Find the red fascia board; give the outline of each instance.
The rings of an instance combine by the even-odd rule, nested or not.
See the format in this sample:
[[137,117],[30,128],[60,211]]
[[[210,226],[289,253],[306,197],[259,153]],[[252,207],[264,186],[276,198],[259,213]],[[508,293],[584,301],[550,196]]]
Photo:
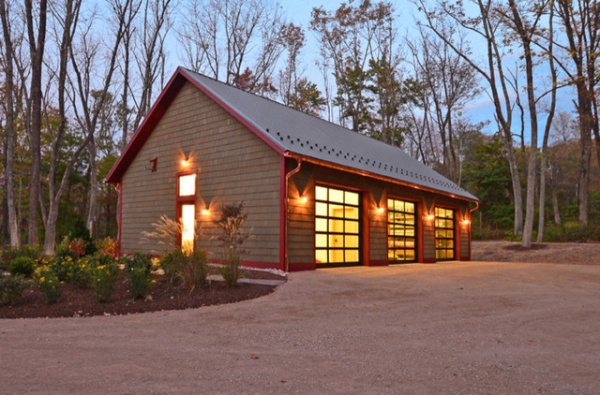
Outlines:
[[178,69],[168,83],[138,129],[122,154],[107,176],[104,182],[116,184],[120,182],[125,172],[141,149],[175,98],[187,79],[187,77]]
[[438,190],[420,185],[407,182],[388,177],[362,170],[347,166],[336,164],[332,162],[326,161],[316,158],[294,153],[290,151],[286,151],[284,155],[295,159],[302,157],[302,161],[310,162],[321,166],[356,174],[367,177],[381,180],[387,182],[408,187],[415,189],[422,190],[450,197],[459,200],[478,203],[478,200],[474,200],[466,197],[460,196],[447,192]]
[[[231,115],[237,120],[250,130],[280,155],[284,154],[283,148],[270,139],[265,135],[266,131],[262,131],[245,117],[239,113],[232,107],[199,82],[194,78],[188,76],[188,81],[192,84]],[[181,71],[185,76],[187,71],[181,68]]]
[[111,171],[106,178],[105,182],[114,184],[120,182],[121,178],[152,132],[164,114],[171,104],[186,81],[192,84],[250,130],[268,145],[281,155],[285,152],[281,147],[268,138],[266,135],[247,119],[240,114],[195,79],[189,76],[184,68],[179,67],[171,79],[166,86],[140,127]]

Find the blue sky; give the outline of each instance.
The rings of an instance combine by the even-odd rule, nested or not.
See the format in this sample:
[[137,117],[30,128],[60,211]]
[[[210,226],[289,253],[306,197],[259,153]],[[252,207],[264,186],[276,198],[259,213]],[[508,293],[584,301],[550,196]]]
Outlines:
[[[317,69],[315,63],[320,57],[318,43],[314,33],[309,28],[312,8],[322,7],[328,10],[336,10],[345,1],[337,0],[306,0],[302,1],[292,0],[279,0],[278,3],[282,6],[286,20],[302,26],[306,34],[306,46],[302,49],[301,60],[305,76],[319,85],[322,90],[323,78],[321,71]],[[488,133],[494,133],[496,129],[494,118],[494,108],[487,94],[483,93],[480,97],[468,104],[463,113],[470,118],[472,122],[480,122],[489,121],[490,125],[486,129]],[[395,8],[399,34],[410,36],[410,31],[415,25],[414,19],[417,12],[416,7],[408,0],[391,0]],[[167,48],[170,56],[169,62],[174,69],[182,61],[178,59],[177,49],[173,48]],[[569,98],[563,95],[564,98],[559,106],[558,110],[572,111],[572,105]],[[523,94],[522,101],[526,107],[526,98]],[[543,122],[540,116],[540,126],[543,131]],[[509,64],[511,58],[507,57],[505,65]],[[170,32],[173,40],[175,32]],[[521,76],[524,80],[524,72]],[[514,115],[517,119],[519,114]]]

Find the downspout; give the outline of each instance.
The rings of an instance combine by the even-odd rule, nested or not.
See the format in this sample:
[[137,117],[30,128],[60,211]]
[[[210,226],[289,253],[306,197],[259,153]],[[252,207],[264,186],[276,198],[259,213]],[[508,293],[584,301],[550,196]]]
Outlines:
[[117,227],[117,232],[118,252],[118,257],[122,256],[121,248],[122,226],[122,205],[123,207],[122,200],[122,181],[115,185],[115,189],[118,194],[118,207],[117,222],[118,220]]
[[[285,203],[284,234],[284,255],[285,271],[288,272],[289,270],[288,245],[288,229],[289,207],[289,179],[301,170],[302,162],[302,157],[296,157],[297,162],[297,166],[292,170],[286,174],[285,179]],[[285,157],[289,157],[285,154],[284,159],[285,162]]]

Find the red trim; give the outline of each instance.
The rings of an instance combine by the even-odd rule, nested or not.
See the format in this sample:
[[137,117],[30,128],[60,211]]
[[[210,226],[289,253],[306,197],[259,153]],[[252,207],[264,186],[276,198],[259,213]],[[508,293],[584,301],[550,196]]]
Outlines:
[[304,263],[293,263],[289,264],[288,271],[289,272],[303,271],[312,270],[316,270],[317,266],[315,262],[308,262]]
[[421,263],[428,264],[434,264],[436,263],[436,259],[434,258],[430,258],[428,259],[423,259],[423,262]]
[[285,156],[281,155],[280,158],[280,224],[279,228],[280,236],[279,238],[280,244],[279,258],[280,262],[280,269],[286,271],[286,259],[287,239],[286,241],[287,203],[286,198],[287,194],[286,171],[285,160]]
[[181,72],[179,68],[169,81],[136,132],[124,151],[111,170],[105,180],[106,183],[117,183],[121,181],[124,174],[127,169],[131,164],[149,137],[168,108],[175,98],[187,79]]
[[285,151],[277,144],[273,141],[265,136],[265,131],[259,130],[256,125],[251,122],[240,114],[232,107],[195,79],[187,74],[188,70],[180,67],[177,71],[187,78],[188,82],[195,86],[211,99],[214,101],[235,118],[254,133],[268,145],[281,155]]
[[125,172],[141,149],[144,144],[156,127],[162,117],[168,109],[184,84],[188,82],[192,84],[255,134],[268,145],[280,154],[284,153],[283,149],[273,141],[266,136],[264,131],[260,130],[252,123],[241,115],[232,107],[210,91],[210,90],[188,74],[188,70],[179,67],[169,81],[140,126],[119,159],[113,167],[104,181],[110,183],[116,183],[120,181]]
[[[362,256],[361,258],[363,266],[372,266],[370,259],[370,193],[368,192],[361,192],[362,201],[361,203],[362,207],[359,207],[359,218],[361,218],[360,215],[362,215],[361,228],[361,233],[359,243],[362,241]],[[361,214],[360,209],[363,209]]]
[[454,199],[470,202],[479,202],[476,200],[465,197],[453,195],[454,194],[432,188],[429,188],[419,184],[414,184],[389,177],[384,176],[355,168],[341,165],[315,158],[297,154],[287,151],[285,153],[286,157],[298,158],[302,157],[302,161],[313,163],[321,166],[330,168],[371,178],[381,180],[385,182],[408,187],[413,189],[431,192],[436,194],[450,197]]
[[387,259],[383,260],[370,260],[368,266],[389,266],[389,263]]
[[417,245],[418,250],[417,253],[417,262],[425,262],[424,255],[424,235],[425,223],[423,217],[425,211],[425,207],[424,209],[425,204],[424,200],[422,200],[417,202],[417,216],[416,220],[417,224],[417,234],[418,238]]
[[462,237],[461,230],[461,222],[462,221],[457,218],[457,213],[461,210],[459,209],[455,209],[453,210],[454,224],[454,228],[455,238],[454,236],[455,249],[454,253],[455,255],[454,259],[458,261],[462,260],[461,253],[462,248],[461,247],[461,241]]
[[119,202],[118,225],[117,240],[118,242],[118,253],[119,257],[122,256],[122,225],[123,203],[123,185],[121,181],[118,185],[117,183],[119,198]]

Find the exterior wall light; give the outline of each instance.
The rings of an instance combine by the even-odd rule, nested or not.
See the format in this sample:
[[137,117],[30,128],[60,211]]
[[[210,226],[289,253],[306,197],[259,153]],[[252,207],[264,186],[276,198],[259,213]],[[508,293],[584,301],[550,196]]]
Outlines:
[[190,164],[189,163],[186,159],[182,159],[184,160],[181,160],[181,165],[182,167],[186,167]]
[[306,204],[308,200],[307,196],[302,195],[301,197],[300,195],[300,201],[304,204]]
[[378,206],[376,212],[379,214],[383,214],[385,210],[384,207],[380,206]]
[[207,208],[205,208],[201,210],[201,214],[204,216],[208,216],[210,213],[209,209]]
[[432,221],[436,218],[435,217],[433,214],[430,214],[426,215],[424,219],[428,221]]
[[462,222],[463,227],[464,226],[468,226],[470,222],[468,219],[464,219]]

